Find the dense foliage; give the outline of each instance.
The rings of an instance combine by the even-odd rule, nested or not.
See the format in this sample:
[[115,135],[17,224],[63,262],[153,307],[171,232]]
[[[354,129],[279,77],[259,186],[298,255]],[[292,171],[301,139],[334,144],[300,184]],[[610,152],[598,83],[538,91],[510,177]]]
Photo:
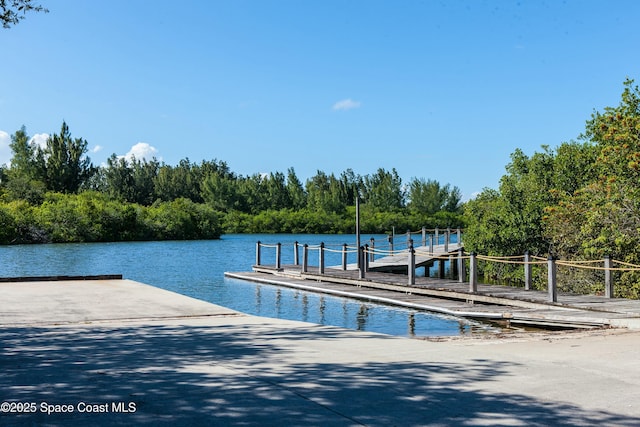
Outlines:
[[[594,112],[587,122],[585,131],[578,140],[562,144],[554,150],[544,147],[542,152],[528,157],[520,150],[515,151],[497,190],[486,189],[475,199],[466,204],[465,217],[467,224],[465,239],[466,249],[492,255],[516,255],[528,250],[535,255],[560,257],[569,260],[583,260],[602,259],[606,254],[619,261],[640,264],[640,89],[627,79],[619,106],[606,108],[601,112]],[[563,281],[597,292],[602,290],[602,272],[595,270],[565,270],[560,273],[571,279]],[[640,278],[636,272],[624,272],[617,279],[620,295],[637,297],[640,292]],[[493,264],[485,266],[485,273],[497,279],[517,279],[522,277],[522,269]]]
[[95,167],[87,156],[87,141],[81,138],[73,138],[67,124],[63,122],[60,132],[49,137],[44,145],[39,146],[32,141],[24,127],[12,135],[10,144],[13,155],[10,165],[0,169],[0,243],[142,240],[216,238],[223,232],[246,233],[353,233],[355,229],[355,206],[358,195],[361,201],[361,228],[363,232],[389,232],[395,227],[398,231],[415,230],[424,227],[461,227],[460,189],[431,180],[413,179],[406,188],[395,170],[378,169],[373,175],[359,176],[349,169],[337,176],[319,171],[303,185],[292,167],[285,174],[280,172],[243,176],[233,173],[225,162],[214,160],[193,163],[187,158],[172,166],[158,161],[111,156],[103,167]]

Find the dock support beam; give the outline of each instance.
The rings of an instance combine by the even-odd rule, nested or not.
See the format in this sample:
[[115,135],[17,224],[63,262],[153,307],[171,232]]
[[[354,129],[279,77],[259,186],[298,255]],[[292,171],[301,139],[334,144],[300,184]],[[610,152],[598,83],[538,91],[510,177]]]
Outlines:
[[606,255],[604,259],[605,277],[605,298],[614,298],[614,288],[613,283],[612,272],[611,267],[612,269],[611,259],[609,255]]
[[321,242],[319,248],[319,274],[322,275],[324,274],[324,255],[325,257],[324,250],[324,244],[325,243]]
[[300,265],[299,258],[299,245],[298,241],[295,241],[294,244],[294,265]]
[[449,257],[449,277],[452,281],[457,276],[458,272],[458,264],[455,260],[454,254],[450,254]]
[[445,279],[445,262],[444,255],[441,255],[438,259],[438,277],[441,279]]
[[281,267],[281,243],[277,243],[276,246],[276,269],[280,269]]
[[357,254],[359,266],[358,270],[359,272],[359,279],[364,279],[365,277],[364,259],[365,255],[363,246],[359,246],[358,249],[358,254]]
[[477,291],[478,273],[477,258],[475,252],[470,253],[470,260],[469,283],[469,292],[476,293]]
[[531,290],[532,274],[531,255],[530,257],[529,251],[526,251],[524,255],[524,289],[527,290]]
[[548,282],[549,302],[557,302],[557,269],[555,260],[551,255],[548,259]]

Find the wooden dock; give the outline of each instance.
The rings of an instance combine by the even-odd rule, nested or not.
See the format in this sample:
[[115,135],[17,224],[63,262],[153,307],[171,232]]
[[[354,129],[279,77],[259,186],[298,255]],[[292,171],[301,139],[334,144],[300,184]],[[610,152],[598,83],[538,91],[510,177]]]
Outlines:
[[[548,292],[498,285],[478,284],[476,292],[470,292],[468,284],[450,279],[438,279],[430,277],[416,277],[414,285],[408,285],[407,275],[368,271],[365,278],[359,278],[359,271],[355,269],[325,268],[321,275],[319,267],[308,267],[304,273],[299,265],[269,266],[253,266],[253,272],[227,272],[224,276],[245,280],[352,298],[415,309],[469,318],[523,325],[569,328],[640,328],[640,301],[589,295],[559,294],[558,302],[548,302]],[[377,261],[392,264],[392,259]],[[419,262],[426,263],[431,261],[426,257]]]
[[[459,250],[464,248],[462,244],[454,243],[435,245],[431,247],[426,246],[422,246],[414,248],[415,254],[415,267],[429,267],[442,258],[457,255]],[[382,257],[369,262],[368,267],[368,271],[379,272],[407,272],[409,262],[407,253],[403,252],[393,254]],[[357,264],[350,264],[349,269],[357,269]]]

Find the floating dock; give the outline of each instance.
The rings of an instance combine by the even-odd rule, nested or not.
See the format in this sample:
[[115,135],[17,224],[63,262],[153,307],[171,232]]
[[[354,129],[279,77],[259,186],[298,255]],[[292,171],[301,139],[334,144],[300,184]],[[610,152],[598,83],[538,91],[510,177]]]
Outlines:
[[591,295],[560,294],[559,302],[549,302],[547,292],[497,285],[478,284],[477,292],[470,292],[468,284],[452,280],[427,277],[415,277],[415,285],[407,285],[407,275],[369,271],[365,278],[359,278],[358,271],[353,269],[325,268],[322,275],[314,266],[303,273],[298,265],[285,265],[278,269],[265,266],[254,266],[252,272],[226,272],[227,277],[374,302],[468,318],[522,325],[567,328],[640,328],[640,301]]

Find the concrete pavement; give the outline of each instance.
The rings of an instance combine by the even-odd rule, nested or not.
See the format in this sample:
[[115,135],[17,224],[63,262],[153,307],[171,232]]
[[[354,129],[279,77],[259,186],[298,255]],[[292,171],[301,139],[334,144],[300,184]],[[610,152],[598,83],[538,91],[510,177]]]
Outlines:
[[415,340],[302,323],[251,316],[146,285],[125,281],[0,283],[0,372],[0,402],[4,402],[0,425],[199,425],[334,426],[563,425],[640,425],[640,333],[623,330],[519,336],[502,339],[458,339],[438,341]]

